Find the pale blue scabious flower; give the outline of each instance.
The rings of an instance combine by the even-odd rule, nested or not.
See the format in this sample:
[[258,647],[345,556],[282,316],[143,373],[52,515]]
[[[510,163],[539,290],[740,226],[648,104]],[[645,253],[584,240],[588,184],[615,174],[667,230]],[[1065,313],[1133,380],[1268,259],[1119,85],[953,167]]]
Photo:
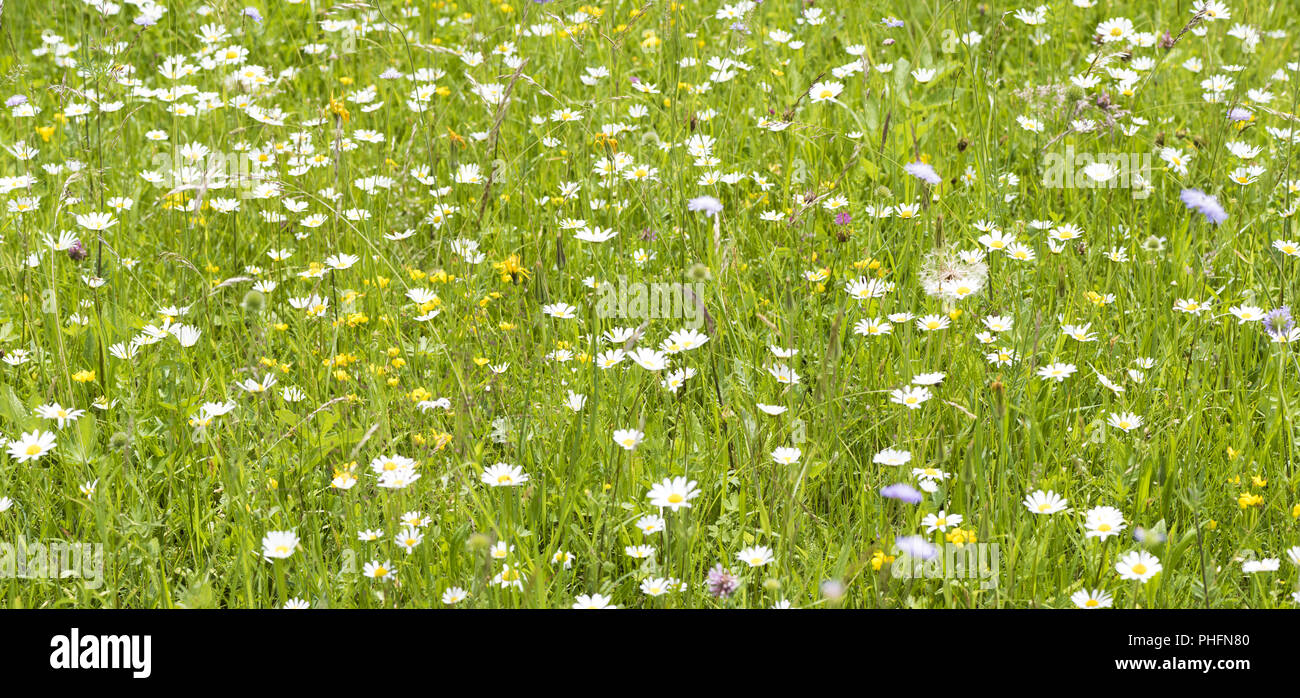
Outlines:
[[916,535],[896,538],[895,545],[901,552],[913,558],[924,560],[928,560],[934,558],[938,552],[936,547],[927,541],[922,536]]
[[1181,200],[1189,208],[1195,210],[1204,215],[1208,222],[1218,225],[1228,217],[1226,212],[1215,196],[1205,193],[1198,189],[1183,189],[1180,195]]
[[712,196],[705,195],[692,198],[688,203],[688,210],[693,211],[702,211],[709,217],[713,217],[722,211],[723,207],[722,203],[716,198]]
[[909,485],[902,483],[896,483],[885,487],[881,489],[880,494],[884,497],[901,501],[911,504],[916,504],[921,502],[923,497],[921,493]]
[[926,163],[915,161],[905,165],[904,169],[907,173],[932,185],[938,185],[942,180],[933,167]]

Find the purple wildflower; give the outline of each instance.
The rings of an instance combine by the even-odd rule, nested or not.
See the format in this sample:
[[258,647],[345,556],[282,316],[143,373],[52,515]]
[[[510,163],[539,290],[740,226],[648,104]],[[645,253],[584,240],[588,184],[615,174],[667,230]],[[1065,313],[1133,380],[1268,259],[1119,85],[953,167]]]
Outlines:
[[1234,107],[1228,111],[1227,118],[1232,121],[1237,122],[1247,121],[1252,117],[1252,113],[1247,109],[1240,107]]
[[739,587],[740,579],[718,563],[709,572],[707,578],[707,585],[710,593],[716,597],[724,598],[730,596]]
[[911,504],[916,504],[921,502],[923,498],[921,493],[909,485],[904,483],[897,483],[885,487],[881,489],[880,493],[883,497],[897,500]]
[[851,222],[852,218],[850,214],[846,212],[840,212],[835,216],[834,220],[835,224],[841,226],[849,224]]
[[938,185],[942,180],[931,165],[916,160],[905,165],[904,168],[907,173],[932,185]]
[[882,23],[887,27],[894,28],[903,27],[905,22],[895,17],[891,16],[882,19]]
[[1294,329],[1295,325],[1289,306],[1283,306],[1266,314],[1262,322],[1265,331],[1271,336],[1275,337],[1282,336],[1286,336]]
[[1183,189],[1179,197],[1189,209],[1193,209],[1204,215],[1208,222],[1217,225],[1229,217],[1215,196],[1207,194],[1198,189]]
[[15,94],[7,99],[5,102],[6,107],[13,107],[25,104],[28,100],[25,95]]
[[262,22],[263,18],[257,8],[249,6],[244,9],[242,14],[255,22],[260,24]]
[[80,240],[76,240],[67,250],[67,254],[72,261],[80,261],[86,259],[89,253],[85,248]]
[[722,203],[715,197],[705,195],[693,198],[688,203],[688,210],[693,211],[703,211],[707,217],[713,217],[722,211],[723,207]]

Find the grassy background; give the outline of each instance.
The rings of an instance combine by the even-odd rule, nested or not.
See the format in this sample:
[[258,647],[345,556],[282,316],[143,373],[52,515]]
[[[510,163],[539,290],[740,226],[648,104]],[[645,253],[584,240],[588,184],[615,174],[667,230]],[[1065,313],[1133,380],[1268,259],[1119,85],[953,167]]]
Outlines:
[[[25,94],[41,114],[0,119],[0,140],[40,148],[28,162],[4,155],[4,175],[35,174],[36,210],[3,219],[3,351],[31,350],[31,361],[0,369],[0,431],[11,439],[37,427],[58,432],[58,448],[34,463],[0,457],[1,538],[102,543],[106,584],[95,590],[71,580],[0,579],[0,600],[11,607],[276,607],[292,596],[326,607],[431,606],[452,585],[468,589],[470,607],[569,607],[576,594],[603,592],[621,607],[645,606],[1066,607],[1079,588],[1108,589],[1119,606],[1267,607],[1290,604],[1297,574],[1283,552],[1296,543],[1296,355],[1225,312],[1233,304],[1279,307],[1295,297],[1297,263],[1271,246],[1291,237],[1292,145],[1264,128],[1295,128],[1295,18],[1284,3],[1232,3],[1232,16],[1165,48],[1133,49],[1157,61],[1128,96],[1098,67],[1101,85],[1083,90],[1067,82],[1088,68],[1097,23],[1124,15],[1141,31],[1177,33],[1192,18],[1188,2],[1052,4],[1040,46],[1008,7],[966,2],[820,3],[826,23],[798,22],[803,3],[765,1],[735,30],[715,3],[605,2],[574,23],[580,3],[515,1],[321,8],[276,2],[260,5],[261,23],[240,15],[244,2],[175,5],[153,28],[132,26],[135,7],[104,19],[79,2],[7,2],[0,60],[7,94]],[[593,364],[602,332],[640,319],[599,317],[586,277],[613,282],[703,281],[709,343],[672,359],[699,372],[675,395],[631,361],[604,371]],[[285,152],[271,169],[283,192],[222,214],[143,180],[155,157],[194,142],[227,154],[242,144],[288,150],[304,131],[326,164],[294,176]],[[889,337],[861,338],[851,328],[861,318],[947,310],[922,292],[917,271],[938,241],[975,249],[978,221],[990,221],[1036,250],[1029,264],[991,253],[988,289],[959,303],[950,328],[929,334],[900,322]],[[171,81],[157,69],[172,54],[199,65],[199,26],[212,23],[240,33],[212,47],[240,46],[276,80],[251,97],[288,113],[284,126],[260,123],[232,105],[184,117],[114,81],[114,66],[129,65],[148,87],[190,84],[227,102],[245,93],[222,65]],[[994,590],[959,581],[894,579],[871,563],[938,508],[964,515],[963,528],[1000,547],[1002,575]],[[1043,156],[1072,145],[1080,152],[1154,153],[1163,145],[1197,153],[1184,177],[1154,161],[1149,198],[1121,189],[1053,189],[1042,185]],[[175,304],[203,334],[190,349],[169,338],[124,361],[106,354]],[[684,473],[702,493],[652,536],[636,531],[651,484]],[[1140,526],[1165,570],[1146,585],[1119,580],[1113,565]],[[916,507],[881,498],[880,487],[912,479],[911,466],[934,466],[954,476]],[[399,492],[377,488],[367,463],[392,452],[419,460],[421,479]],[[601,183],[594,164],[618,151],[658,169],[659,181]],[[445,70],[426,112],[405,107],[412,81],[379,77],[388,68]],[[1082,512],[1095,504],[1120,507],[1130,528],[1106,544],[1084,537]],[[812,102],[804,93],[847,62],[856,43],[874,67],[845,79],[837,102]],[[1229,139],[1259,145],[1265,173],[1248,187],[1230,183]],[[1071,118],[1106,118],[1095,99],[1102,91],[1145,126],[1068,133]],[[947,374],[919,411],[888,402],[889,391],[930,370]],[[1216,228],[1183,207],[1177,192],[1191,185],[1218,194],[1230,217]],[[327,18],[399,22],[403,31],[370,31],[350,46],[317,22]],[[100,238],[74,220],[121,195],[136,200]],[[1085,235],[1055,255],[1030,219],[1080,225]],[[745,579],[735,597],[714,600],[701,583],[718,561]],[[1275,98],[1241,131],[1223,116],[1253,88]],[[485,488],[481,468],[502,460],[531,474],[525,487]],[[1069,498],[1069,512],[1031,517],[1020,500],[1040,487]],[[507,561],[527,576],[521,590],[491,584],[502,565],[487,550],[498,539],[514,547]],[[261,558],[262,535],[294,529],[301,548],[276,564]],[[423,542],[409,555],[393,543],[405,511],[428,516]],[[893,294],[859,303],[841,288],[864,274],[894,282]],[[1236,22],[1289,32],[1248,52],[1226,32]],[[609,243],[582,243],[559,225],[567,217],[618,231]],[[230,399],[239,407],[201,431],[187,423],[202,402]],[[715,137],[716,167],[699,167],[681,144],[695,132]],[[79,234],[91,256],[77,263],[43,242],[63,229]],[[53,401],[88,413],[60,430],[32,410]],[[761,174],[772,186],[697,183],[708,170]],[[975,338],[986,315],[1012,316],[1015,326],[987,348]],[[418,323],[408,288],[434,289],[442,314]],[[297,273],[340,252],[360,258],[353,267],[302,280]],[[1220,105],[1204,102],[1199,80],[1222,72],[1236,81]],[[34,54],[43,30],[59,34],[77,65]],[[683,579],[684,591],[649,599],[637,587],[647,575]],[[124,108],[60,119],[89,90]],[[325,318],[309,318],[286,301],[312,292],[331,300]],[[751,543],[771,546],[775,563],[751,570],[734,556]],[[347,120],[330,103],[373,83],[382,109],[346,101]],[[932,191],[901,168],[921,157],[945,179]],[[511,86],[506,108],[485,106],[472,82]],[[847,196],[848,225],[809,200],[824,193]],[[704,193],[724,203],[719,226],[685,204]],[[495,173],[490,186],[451,183],[466,162]],[[1242,558],[1284,557],[1279,572],[1243,576]],[[1104,425],[1107,413],[1142,414],[1147,424],[1127,434]],[[1042,381],[1035,370],[1057,360],[1079,367],[1064,383]],[[487,260],[470,265],[450,249],[457,237],[478,241]],[[908,467],[874,465],[871,458],[886,446],[911,451]],[[641,345],[656,345],[683,320],[652,319]],[[397,584],[361,575],[368,560],[392,560]],[[529,277],[504,282],[493,264],[516,254]],[[1061,334],[1061,322],[1091,323],[1097,342],[1078,342]],[[710,78],[718,56],[748,64],[729,82]],[[983,359],[997,345],[1016,348],[1022,361],[999,368]],[[765,369],[780,361],[802,375],[799,386],[779,385]],[[873,218],[866,207],[913,203],[916,216]],[[519,78],[492,50],[506,41],[525,59]],[[331,477],[352,461],[360,483],[345,492],[330,487]],[[279,384],[253,396],[233,384],[272,373]],[[460,209],[439,227],[421,222],[438,201]],[[615,446],[613,429],[645,431],[634,452]],[[771,450],[795,444],[803,453],[795,465],[774,464]],[[1199,316],[1172,310],[1180,297],[1214,302]],[[239,276],[278,281],[260,302]],[[580,122],[533,121],[563,107],[582,111]],[[394,184],[368,195],[352,182],[378,174]],[[572,303],[577,319],[547,318],[542,305]],[[1141,384],[1125,376],[1139,356],[1155,359]],[[550,22],[557,34],[520,37],[514,29]],[[589,396],[579,414],[562,404],[569,389]],[[449,397],[452,410],[419,410],[418,400]],[[628,558],[625,546],[655,545],[653,560]],[[770,30],[790,30],[802,49],[770,41]],[[408,173],[428,166],[443,197]],[[594,65],[609,71],[594,87],[577,78]],[[780,133],[757,128],[759,118],[793,121]],[[483,63],[467,66],[452,50],[481,51]],[[1042,134],[1019,128],[1018,115],[1041,119]],[[797,358],[775,359],[768,345],[799,348]],[[550,562],[557,549],[576,556],[569,570]],[[381,144],[356,140],[358,128],[383,133]],[[311,212],[328,215],[319,229],[298,225]],[[757,411],[756,402],[790,408],[776,418]],[[292,384],[307,398],[288,403],[278,390]],[[938,71],[925,85],[909,75],[918,66]],[[658,86],[653,96],[631,89],[631,77]],[[842,598],[822,594],[825,580],[843,583]],[[579,358],[563,363],[546,356],[566,347]],[[307,203],[302,214],[286,211],[280,197]],[[1179,66],[1193,56],[1205,64],[1198,75]],[[1094,371],[1128,388],[1115,395]],[[633,129],[601,138],[613,122]],[[366,221],[335,214],[364,208]],[[763,221],[767,209],[794,220]]]

